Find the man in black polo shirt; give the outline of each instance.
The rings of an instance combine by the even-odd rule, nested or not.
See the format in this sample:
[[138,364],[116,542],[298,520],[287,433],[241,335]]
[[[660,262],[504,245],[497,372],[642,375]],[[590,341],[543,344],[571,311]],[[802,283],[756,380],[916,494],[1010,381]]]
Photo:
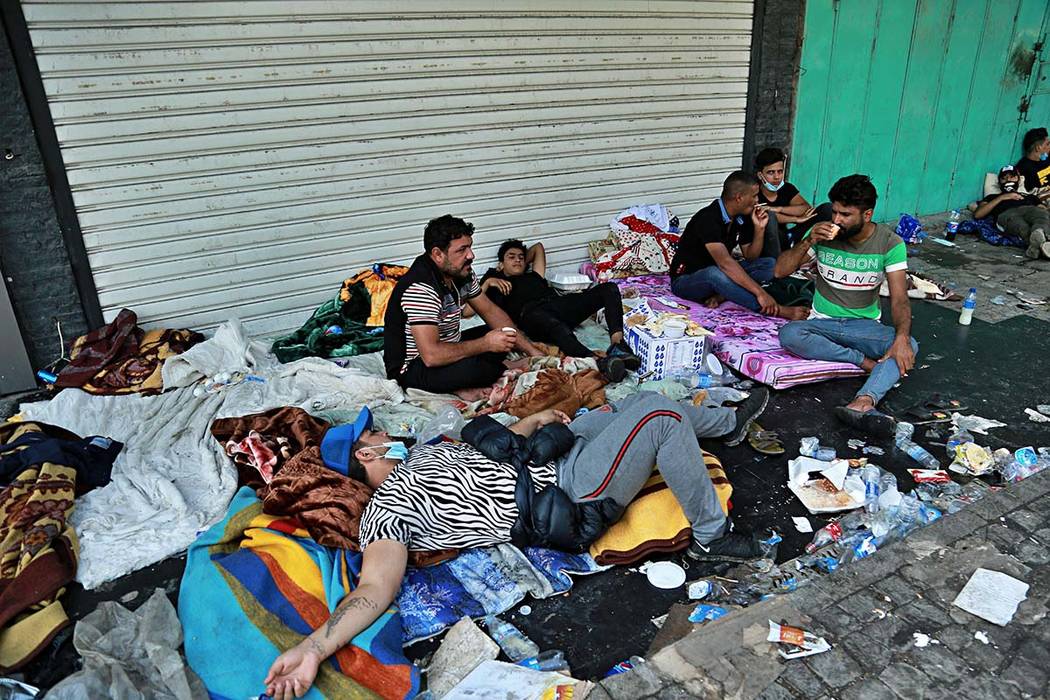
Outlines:
[[[384,362],[388,378],[396,379],[401,386],[439,393],[455,393],[466,400],[479,398],[479,390],[491,386],[505,369],[506,354],[513,348],[534,356],[541,354],[505,313],[482,293],[471,265],[473,260],[472,243],[473,225],[449,214],[429,221],[424,232],[424,254],[420,255],[394,288],[385,314]],[[460,332],[460,320],[464,301],[488,324],[467,335]]]
[[[580,292],[558,294],[545,279],[545,250],[540,242],[528,248],[519,240],[508,240],[501,245],[498,252],[499,269],[490,269],[482,279],[482,289],[501,308],[533,339],[556,345],[563,354],[574,357],[595,357],[600,371],[612,382],[623,380],[626,370],[637,370],[642,362],[623,341],[623,308],[619,288],[613,283],[602,283]],[[604,357],[599,357],[576,338],[573,329],[600,309],[604,309],[611,342]]]
[[973,214],[975,218],[992,217],[998,228],[1009,235],[1021,238],[1028,246],[1025,255],[1035,260],[1041,256],[1050,258],[1050,243],[1047,238],[1050,233],[1050,213],[1045,207],[1040,205],[1040,198],[1031,194],[1022,194],[1018,191],[1021,179],[1014,166],[1008,165],[1001,168],[998,178],[1001,194],[988,196],[983,199]]
[[[672,291],[679,297],[703,302],[712,309],[727,299],[754,311],[795,320],[805,318],[809,311],[803,307],[780,306],[760,286],[773,280],[776,259],[772,257],[761,257],[769,214],[761,207],[757,207],[760,182],[755,175],[742,171],[735,171],[725,180],[721,197],[696,213],[688,223],[670,267]],[[738,261],[731,253],[739,245],[744,257]]]

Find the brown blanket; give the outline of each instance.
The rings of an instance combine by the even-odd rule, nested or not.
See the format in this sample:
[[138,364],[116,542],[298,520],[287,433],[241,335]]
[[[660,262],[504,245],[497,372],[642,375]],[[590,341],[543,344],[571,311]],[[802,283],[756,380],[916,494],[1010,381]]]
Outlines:
[[557,369],[545,369],[538,375],[536,383],[531,389],[507,402],[503,408],[506,412],[519,418],[527,416],[549,408],[561,410],[571,417],[582,407],[593,408],[606,404],[604,387],[607,381],[595,370],[587,370],[573,374]]
[[76,387],[93,394],[159,393],[163,389],[161,371],[164,361],[169,357],[180,354],[205,338],[202,334],[187,330],[157,329],[145,331],[138,327],[136,313],[124,308],[111,323],[77,338],[72,345],[69,364],[61,370],[55,383],[58,387]]
[[214,420],[211,426],[211,432],[234,461],[238,471],[238,485],[246,485],[259,490],[266,482],[260,470],[263,466],[256,462],[257,453],[243,450],[241,444],[255,432],[263,442],[270,446],[275,460],[267,469],[276,475],[291,457],[309,447],[320,447],[323,436],[330,426],[328,422],[312,416],[302,409],[295,407],[281,407],[260,413]]

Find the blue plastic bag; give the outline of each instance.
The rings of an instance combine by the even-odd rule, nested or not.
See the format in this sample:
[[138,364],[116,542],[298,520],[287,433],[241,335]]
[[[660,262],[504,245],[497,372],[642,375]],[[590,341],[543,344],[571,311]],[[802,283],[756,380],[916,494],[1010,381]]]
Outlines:
[[923,229],[921,223],[914,217],[908,214],[901,214],[899,221],[895,230],[898,235],[900,235],[906,244],[917,244],[922,242],[928,235]]

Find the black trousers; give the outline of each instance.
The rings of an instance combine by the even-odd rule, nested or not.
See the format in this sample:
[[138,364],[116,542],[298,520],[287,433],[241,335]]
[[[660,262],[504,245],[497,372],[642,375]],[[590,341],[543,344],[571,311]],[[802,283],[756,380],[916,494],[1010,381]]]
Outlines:
[[618,286],[608,281],[581,292],[566,294],[527,308],[521,313],[520,326],[531,339],[556,345],[564,354],[574,357],[590,357],[594,354],[576,338],[573,329],[598,310],[604,309],[610,334],[623,331],[623,315],[621,295]]
[[[405,370],[398,378],[398,383],[404,388],[414,388],[435,393],[451,393],[457,390],[490,386],[500,377],[506,368],[504,364],[505,354],[497,353],[484,353],[479,355],[461,359],[448,365],[437,367],[428,367],[419,356],[410,361]],[[466,331],[461,334],[461,340],[473,340],[483,336],[491,329],[483,325]]]

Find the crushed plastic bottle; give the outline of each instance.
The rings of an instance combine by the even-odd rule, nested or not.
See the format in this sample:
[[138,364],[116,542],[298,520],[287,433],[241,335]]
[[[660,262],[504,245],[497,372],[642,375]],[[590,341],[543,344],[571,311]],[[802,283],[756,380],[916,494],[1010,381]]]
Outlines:
[[898,421],[895,427],[895,442],[898,442],[902,440],[910,440],[914,434],[914,425],[908,422],[902,421]]
[[930,453],[926,449],[909,439],[904,439],[896,442],[898,448],[905,452],[916,461],[923,465],[924,468],[937,470],[941,468],[939,461]]
[[806,552],[811,554],[822,547],[850,535],[855,531],[863,527],[865,522],[863,513],[856,511],[828,524],[816,532],[812,541],[806,545]]
[[568,672],[569,668],[568,664],[564,657],[564,653],[560,650],[547,650],[542,652],[538,655],[521,660],[516,664],[537,671],[559,671]]
[[536,657],[541,653],[538,646],[515,626],[493,615],[487,615],[485,619],[485,624],[492,638],[512,662],[517,663],[531,657]]

